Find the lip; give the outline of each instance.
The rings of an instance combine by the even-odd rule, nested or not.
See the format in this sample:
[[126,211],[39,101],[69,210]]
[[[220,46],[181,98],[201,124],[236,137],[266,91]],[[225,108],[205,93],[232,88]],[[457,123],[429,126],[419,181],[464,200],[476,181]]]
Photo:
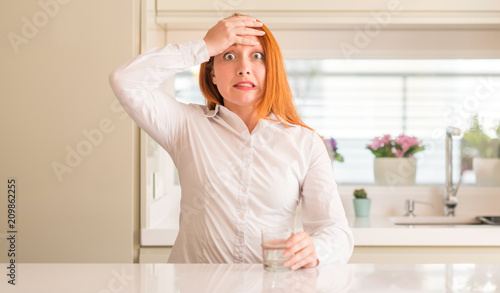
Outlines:
[[252,82],[248,81],[242,81],[233,85],[233,86],[235,89],[244,90],[255,90],[257,89],[256,85]]

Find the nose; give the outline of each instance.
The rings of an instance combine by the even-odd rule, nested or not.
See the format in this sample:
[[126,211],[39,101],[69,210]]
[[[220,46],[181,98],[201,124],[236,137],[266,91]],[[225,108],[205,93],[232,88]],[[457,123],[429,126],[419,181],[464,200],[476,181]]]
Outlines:
[[246,60],[243,60],[239,62],[237,69],[237,75],[239,76],[250,75],[251,73],[251,67],[250,62]]

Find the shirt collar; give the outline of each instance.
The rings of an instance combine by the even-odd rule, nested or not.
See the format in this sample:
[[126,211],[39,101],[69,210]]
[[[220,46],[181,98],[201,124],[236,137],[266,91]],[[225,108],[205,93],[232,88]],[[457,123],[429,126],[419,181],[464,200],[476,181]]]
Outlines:
[[[288,122],[287,122],[283,119],[278,118],[274,113],[270,113],[272,114],[268,115],[267,119],[261,119],[267,122],[272,124],[275,123],[280,123],[280,121],[290,126],[294,126],[295,125]],[[212,118],[216,116],[219,112],[221,108],[227,109],[225,107],[219,104],[217,104],[214,110],[209,110],[205,115],[205,117],[209,117]]]
[[221,105],[217,104],[214,110],[209,110],[205,115],[205,117],[209,117],[211,118],[215,117],[218,112]]
[[[258,123],[254,132],[258,129],[261,129],[265,127],[279,123],[283,123],[291,127],[295,126],[297,126],[293,124],[286,121],[280,117],[275,115],[276,114],[272,113],[266,117],[268,118],[266,119],[260,119],[259,123]],[[220,117],[220,116],[223,111],[227,111],[232,113],[233,114],[230,110],[219,104],[217,104],[214,110],[209,110],[205,115],[205,117],[212,118]]]

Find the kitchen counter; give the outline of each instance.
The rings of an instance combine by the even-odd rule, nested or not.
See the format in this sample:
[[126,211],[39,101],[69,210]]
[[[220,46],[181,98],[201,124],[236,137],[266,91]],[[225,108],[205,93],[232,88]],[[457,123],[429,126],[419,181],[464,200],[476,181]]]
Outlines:
[[[374,263],[410,264],[471,263],[479,263],[483,264],[494,263],[500,263],[500,226],[484,225],[396,225],[391,222],[388,217],[380,216],[374,216],[367,218],[357,218],[353,216],[348,217],[349,224],[354,234],[355,245],[353,254],[349,262],[353,264]],[[140,252],[141,262],[149,263],[154,262],[167,262],[171,249],[170,247],[141,247]],[[301,230],[301,226],[297,225],[297,231]]]
[[396,225],[391,222],[388,217],[375,217],[363,218],[349,217],[348,220],[353,232],[356,246],[477,246],[496,246],[500,247],[500,226],[484,225]]
[[[136,292],[144,293],[171,292],[191,293],[206,292],[302,292],[306,293],[315,292],[483,292],[498,292],[500,288],[500,265],[456,264],[421,264],[417,265],[361,264],[353,264],[338,266],[324,266],[318,268],[284,272],[265,272],[261,264],[87,264],[16,264],[16,286],[8,284],[6,274],[2,272],[0,292],[44,292],[57,293],[62,292],[83,293],[96,292],[100,293],[117,292],[123,293]],[[7,264],[0,264],[6,271]]]

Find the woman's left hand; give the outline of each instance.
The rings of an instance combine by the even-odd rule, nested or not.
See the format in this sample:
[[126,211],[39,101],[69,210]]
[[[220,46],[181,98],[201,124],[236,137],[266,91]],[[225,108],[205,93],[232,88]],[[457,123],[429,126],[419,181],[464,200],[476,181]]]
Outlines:
[[286,242],[287,248],[285,251],[285,257],[294,254],[294,256],[289,259],[285,262],[285,266],[291,267],[293,271],[299,268],[311,268],[316,267],[319,263],[317,256],[316,249],[313,240],[313,238],[304,232],[298,232],[290,237]]

